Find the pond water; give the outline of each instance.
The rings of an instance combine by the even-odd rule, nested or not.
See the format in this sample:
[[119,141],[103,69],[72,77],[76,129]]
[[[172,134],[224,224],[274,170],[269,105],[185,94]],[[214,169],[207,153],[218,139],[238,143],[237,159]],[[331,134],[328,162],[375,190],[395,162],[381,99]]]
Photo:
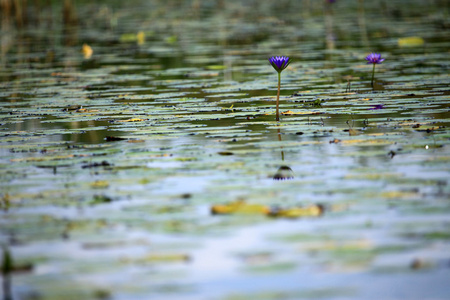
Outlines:
[[[2,8],[0,91],[0,243],[3,247],[2,266],[4,299],[358,299],[448,299],[450,295],[450,142],[449,67],[450,27],[447,1],[286,1],[133,1],[122,1],[67,2],[63,20],[60,4],[27,7],[22,25]],[[267,58],[281,55],[292,57],[292,63],[281,73],[280,122],[274,120],[278,77]],[[385,61],[375,66],[375,83],[371,88],[372,66],[364,60],[370,52],[381,53]]]

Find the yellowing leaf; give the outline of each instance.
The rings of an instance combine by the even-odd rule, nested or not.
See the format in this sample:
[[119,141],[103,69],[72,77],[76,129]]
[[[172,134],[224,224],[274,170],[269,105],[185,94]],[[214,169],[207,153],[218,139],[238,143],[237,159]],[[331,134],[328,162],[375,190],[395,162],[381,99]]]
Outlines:
[[71,154],[69,155],[63,155],[53,156],[33,157],[29,157],[12,159],[9,161],[14,162],[33,162],[48,161],[61,160],[70,159],[75,157],[75,155]]
[[137,40],[137,44],[139,45],[143,45],[145,42],[145,33],[143,31],[139,31],[137,35],[136,34]]
[[82,52],[85,59],[89,59],[91,58],[93,54],[93,50],[89,45],[85,43],[86,44],[83,44],[82,48]]
[[228,68],[224,65],[212,65],[205,67],[210,70],[222,70]]
[[189,255],[185,254],[150,254],[141,258],[134,259],[126,258],[121,258],[122,262],[130,263],[155,263],[162,262],[160,263],[175,262],[186,262],[190,260],[191,259]]
[[407,38],[402,38],[398,39],[398,46],[401,47],[416,47],[424,45],[424,42],[423,38],[419,37],[405,37]]
[[98,180],[94,182],[89,185],[93,188],[105,188],[109,187],[109,182],[107,181],[102,180]]
[[228,108],[222,108],[223,110],[230,111],[235,111],[233,110],[234,104],[233,104]]
[[387,192],[383,192],[381,195],[382,197],[390,199],[401,198],[401,199],[410,198],[416,198],[420,195],[419,194],[415,192],[399,191],[389,191]]
[[244,203],[246,202],[242,200],[239,200],[223,205],[213,205],[211,208],[211,213],[214,214],[233,214],[237,213],[246,214],[266,214],[269,212],[269,208],[266,206],[258,204],[250,204]]
[[361,239],[363,240],[346,241],[342,242],[332,241],[320,242],[316,242],[310,243],[305,246],[304,245],[305,249],[312,251],[334,251],[339,250],[343,251],[360,250],[368,250],[373,249],[373,243],[369,240]]
[[143,258],[144,261],[151,262],[156,262],[158,261],[164,262],[189,261],[190,259],[189,255],[183,254],[151,254],[153,255],[149,255]]
[[289,111],[281,112],[282,115],[299,115],[316,114],[321,114],[321,112],[304,111],[295,112],[288,110]]
[[211,208],[211,214],[259,214],[266,215],[272,217],[292,218],[307,217],[315,217],[319,216],[323,214],[324,208],[322,205],[313,205],[305,207],[299,207],[289,208],[285,209],[271,208],[267,206],[259,204],[249,204],[242,200],[239,200],[223,205],[213,205]]
[[435,126],[420,126],[419,128],[415,128],[416,131],[424,132],[428,132],[428,133],[442,128],[443,127]]
[[325,208],[321,205],[309,205],[311,206],[303,207],[297,207],[285,209],[281,209],[273,210],[269,213],[269,216],[276,217],[294,218],[305,217],[317,217],[323,214]]
[[89,113],[98,112],[100,111],[95,109],[93,110],[89,110],[85,108],[81,108],[79,109],[78,109],[74,112],[79,113]]
[[141,122],[147,120],[145,119],[137,118],[131,118],[133,119],[122,120],[117,121],[119,122]]

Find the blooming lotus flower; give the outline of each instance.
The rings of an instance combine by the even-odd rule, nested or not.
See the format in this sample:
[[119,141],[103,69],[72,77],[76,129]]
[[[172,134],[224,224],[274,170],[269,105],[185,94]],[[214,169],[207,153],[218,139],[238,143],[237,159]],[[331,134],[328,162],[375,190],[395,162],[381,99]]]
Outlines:
[[371,53],[365,58],[368,62],[368,64],[372,63],[373,64],[379,64],[385,60],[386,59],[381,58],[381,54],[373,53]]
[[289,57],[281,56],[277,56],[275,57],[271,57],[269,60],[269,61],[275,70],[279,73],[282,71],[290,64],[291,60]]
[[291,63],[291,59],[289,57],[283,56],[277,56],[269,58],[269,61],[274,69],[278,72],[278,89],[277,93],[276,112],[276,121],[279,121],[279,98],[280,94],[281,78],[281,72]]
[[373,89],[374,76],[375,70],[375,65],[378,64],[379,64],[385,60],[386,59],[381,58],[381,54],[375,53],[371,53],[365,58],[368,63],[369,64],[373,64],[372,76],[371,85]]

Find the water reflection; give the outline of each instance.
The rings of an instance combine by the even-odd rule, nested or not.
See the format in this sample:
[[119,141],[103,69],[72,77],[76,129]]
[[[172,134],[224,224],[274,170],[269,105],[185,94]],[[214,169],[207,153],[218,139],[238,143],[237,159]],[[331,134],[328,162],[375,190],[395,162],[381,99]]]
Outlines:
[[371,47],[370,46],[367,31],[365,19],[364,0],[358,0],[358,24],[360,32],[362,45],[367,48]]
[[289,180],[294,178],[293,171],[289,166],[283,165],[282,167],[281,165],[273,177],[274,180]]
[[65,0],[63,7],[63,28],[64,46],[74,46],[78,44],[78,20],[75,7],[71,0]]
[[1,50],[1,64],[2,68],[6,63],[5,58],[6,55],[9,50],[13,45],[13,40],[12,27],[10,15],[10,7],[6,5],[7,3],[8,2],[2,3],[1,24],[1,28],[2,32],[0,40]]
[[[292,170],[289,166],[285,165],[283,165],[279,167],[277,171],[273,177],[274,180],[289,180],[294,178],[294,174]],[[281,130],[279,129],[277,129],[277,133],[279,142],[281,143],[282,141],[281,134]],[[284,160],[284,153],[283,148],[284,147],[280,146],[281,152],[281,158],[283,162]]]
[[3,300],[12,300],[11,287],[11,281],[12,263],[12,259],[11,254],[8,248],[6,246],[3,248],[2,263],[1,267],[2,271],[2,276],[3,282],[2,280],[3,292]]
[[334,50],[335,48],[335,37],[333,29],[333,14],[332,7],[330,7],[334,4],[328,1],[325,1],[324,10],[325,23],[326,41],[326,49],[329,50]]

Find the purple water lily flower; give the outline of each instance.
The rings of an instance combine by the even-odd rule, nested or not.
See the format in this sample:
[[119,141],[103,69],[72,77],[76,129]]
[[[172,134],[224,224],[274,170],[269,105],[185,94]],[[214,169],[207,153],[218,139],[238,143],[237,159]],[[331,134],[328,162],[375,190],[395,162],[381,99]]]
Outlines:
[[291,63],[291,59],[289,57],[285,56],[275,56],[268,59],[274,69],[278,72],[278,88],[277,92],[276,111],[276,121],[279,121],[279,98],[280,94],[281,76],[281,72]]
[[372,90],[374,87],[373,83],[374,81],[375,65],[378,64],[379,64],[385,60],[384,58],[381,58],[381,54],[375,53],[371,53],[365,58],[368,63],[369,64],[373,64],[372,77],[371,84]]
[[381,54],[373,53],[371,53],[365,58],[368,62],[368,64],[372,63],[373,64],[379,64],[385,60],[386,59],[381,58]]
[[369,108],[369,110],[373,110],[384,109],[385,108],[383,104],[378,104],[374,105],[370,105],[373,107]]
[[283,56],[277,56],[269,58],[269,61],[275,70],[280,73],[282,71],[290,64],[291,60],[289,57]]

